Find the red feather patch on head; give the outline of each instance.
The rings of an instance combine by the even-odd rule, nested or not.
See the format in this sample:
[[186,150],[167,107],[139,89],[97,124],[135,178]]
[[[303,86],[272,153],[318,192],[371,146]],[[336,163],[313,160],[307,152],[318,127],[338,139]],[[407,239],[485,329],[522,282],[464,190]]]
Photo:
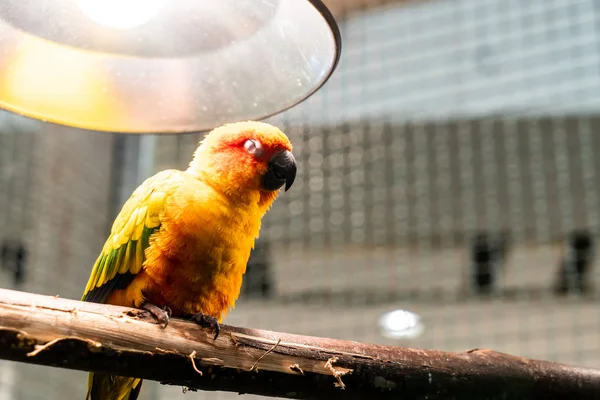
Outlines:
[[284,133],[276,127],[267,123],[252,121],[241,122],[224,125],[214,130],[208,134],[203,142],[212,145],[215,151],[222,150],[227,147],[231,148],[244,149],[244,145],[247,140],[252,139],[257,140],[262,146],[264,150],[264,158],[268,159],[272,154],[280,150],[292,150],[292,146],[290,141]]

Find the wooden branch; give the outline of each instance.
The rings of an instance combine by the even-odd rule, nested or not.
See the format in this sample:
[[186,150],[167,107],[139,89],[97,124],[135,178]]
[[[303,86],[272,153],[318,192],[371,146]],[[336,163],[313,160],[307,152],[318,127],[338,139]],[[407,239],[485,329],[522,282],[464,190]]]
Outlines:
[[417,350],[224,326],[218,339],[213,341],[211,332],[189,322],[173,319],[164,331],[146,313],[139,310],[76,301],[0,289],[0,358],[28,363],[133,376],[201,390],[216,390],[303,399],[366,399],[372,396],[378,399],[585,399],[600,398],[600,370],[580,368],[549,362],[531,360],[486,350],[474,350],[464,353]]

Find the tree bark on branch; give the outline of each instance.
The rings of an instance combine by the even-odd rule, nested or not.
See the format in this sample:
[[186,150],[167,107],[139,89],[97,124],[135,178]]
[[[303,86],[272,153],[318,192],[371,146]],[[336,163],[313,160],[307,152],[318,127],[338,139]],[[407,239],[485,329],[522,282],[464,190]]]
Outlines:
[[136,377],[187,387],[191,390],[214,390],[302,399],[386,399],[587,399],[600,398],[600,370],[581,368],[544,361],[531,360],[487,350],[475,350],[459,353],[412,349],[296,335],[222,325],[220,337],[213,342],[213,333],[190,322],[173,319],[164,330],[146,312],[128,308],[81,302],[54,297],[0,289],[0,358],[16,361],[79,370],[103,372]]

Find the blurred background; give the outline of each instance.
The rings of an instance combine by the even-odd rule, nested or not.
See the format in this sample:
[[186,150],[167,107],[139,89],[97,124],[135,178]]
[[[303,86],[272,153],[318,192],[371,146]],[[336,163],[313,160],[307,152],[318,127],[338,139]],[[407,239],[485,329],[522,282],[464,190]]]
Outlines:
[[[599,269],[594,255],[600,218],[600,116],[600,3],[593,0],[425,0],[419,1],[325,0],[338,19],[344,44],[340,65],[328,83],[309,100],[267,121],[280,126],[293,140],[300,173],[292,190],[280,196],[268,217],[250,262],[240,302],[224,322],[258,328],[392,345],[458,351],[485,347],[517,355],[593,367],[600,365]],[[76,130],[0,113],[0,287],[78,299],[116,214],[133,189],[150,175],[165,168],[186,168],[201,135],[163,136],[132,136]],[[84,399],[87,373],[0,361],[0,400]],[[183,398],[182,389],[145,381],[141,398],[157,400]],[[186,398],[234,399],[238,394],[187,392]]]

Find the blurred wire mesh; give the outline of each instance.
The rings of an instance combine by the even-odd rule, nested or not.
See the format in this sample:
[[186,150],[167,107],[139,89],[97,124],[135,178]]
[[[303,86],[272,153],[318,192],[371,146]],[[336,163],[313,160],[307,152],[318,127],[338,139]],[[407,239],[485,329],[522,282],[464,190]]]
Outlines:
[[[600,317],[597,286],[600,273],[594,253],[599,221],[600,127],[600,6],[594,0],[443,0],[438,1],[366,3],[362,9],[338,15],[345,43],[340,67],[326,86],[308,101],[269,121],[283,127],[294,143],[300,170],[294,189],[282,195],[268,215],[251,261],[241,300],[225,322],[260,328],[386,344],[458,351],[484,347],[525,356],[595,367],[600,363]],[[2,113],[0,136],[0,231],[3,253],[0,286],[79,299],[93,262],[122,203],[144,178],[164,168],[185,168],[201,135],[143,138],[77,131]],[[0,400],[84,398],[86,373],[0,362]],[[422,321],[422,332],[394,339],[378,324],[383,314],[398,309],[417,314]],[[180,398],[183,390],[147,382],[141,396],[146,399]],[[187,393],[188,397],[229,399],[236,394]]]

